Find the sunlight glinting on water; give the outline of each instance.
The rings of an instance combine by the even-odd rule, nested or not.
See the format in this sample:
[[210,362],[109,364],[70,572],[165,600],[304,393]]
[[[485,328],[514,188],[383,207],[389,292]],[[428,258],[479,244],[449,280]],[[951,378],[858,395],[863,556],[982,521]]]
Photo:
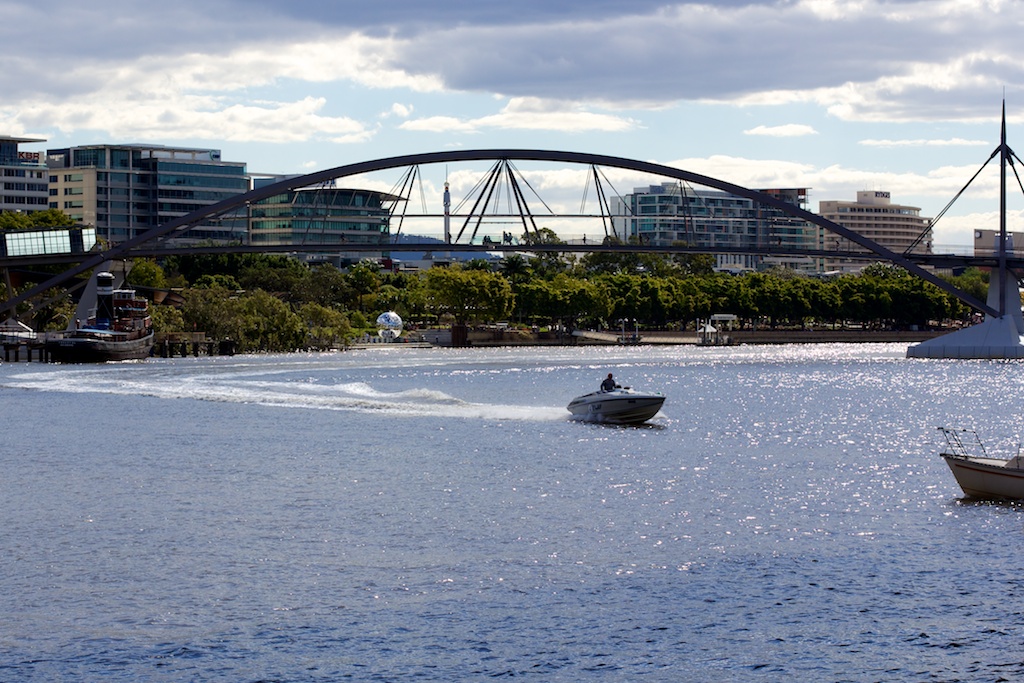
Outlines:
[[[977,428],[995,448],[1014,450],[1020,432],[1019,363],[906,360],[903,345],[836,345],[713,348],[667,347],[452,349],[383,348],[334,354],[171,359],[91,367],[10,365],[0,366],[0,393],[12,408],[2,492],[9,554],[0,559],[0,599],[9,635],[0,651],[0,671],[29,667],[40,680],[110,680],[112,660],[124,682],[151,678],[157,661],[169,680],[195,679],[196,666],[253,681],[286,659],[314,662],[318,671],[374,672],[393,680],[430,662],[427,680],[452,680],[470,669],[487,678],[521,672],[564,681],[613,676],[631,680],[670,671],[670,680],[858,680],[955,680],[971,670],[982,679],[1019,678],[1024,669],[1004,658],[1020,641],[1024,584],[1015,577],[1023,547],[1019,506],[966,503],[941,458],[938,425]],[[570,422],[565,406],[573,396],[593,390],[609,371],[623,384],[665,393],[663,412],[641,429]]]

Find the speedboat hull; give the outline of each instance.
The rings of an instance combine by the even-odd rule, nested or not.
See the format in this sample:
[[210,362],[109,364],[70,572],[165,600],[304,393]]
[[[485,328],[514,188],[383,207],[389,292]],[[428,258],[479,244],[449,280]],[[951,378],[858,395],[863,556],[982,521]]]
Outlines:
[[575,398],[567,407],[573,418],[579,420],[620,424],[639,424],[653,418],[660,410],[665,400],[664,395],[641,393],[625,389],[618,389],[611,391],[598,391]]
[[992,458],[970,457],[947,453],[941,453],[943,457],[966,496],[970,498],[984,499],[1024,500],[1024,469],[1014,466],[1003,460]]

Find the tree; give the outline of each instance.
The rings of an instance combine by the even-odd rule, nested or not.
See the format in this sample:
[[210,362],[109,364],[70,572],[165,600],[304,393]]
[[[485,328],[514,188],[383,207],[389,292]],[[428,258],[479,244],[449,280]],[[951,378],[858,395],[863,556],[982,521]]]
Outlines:
[[126,279],[131,285],[156,289],[162,289],[166,287],[166,277],[162,268],[152,259],[135,259]]
[[307,303],[300,308],[298,314],[306,327],[307,331],[306,342],[308,347],[320,350],[336,348],[339,343],[347,342],[352,336],[352,329],[348,319],[344,314],[336,310],[314,303]]
[[291,351],[305,347],[307,330],[301,318],[291,310],[289,306],[278,298],[260,289],[233,300],[229,308],[235,333],[229,336],[237,342],[239,350],[243,352],[260,351],[274,352]]
[[308,276],[303,282],[303,287],[292,299],[304,302],[313,302],[325,307],[334,308],[343,307],[346,302],[354,300],[356,296],[347,276],[330,263],[322,263],[311,268]]
[[185,320],[181,310],[173,306],[164,305],[152,306],[150,313],[154,329],[157,333],[181,333],[187,331]]
[[359,311],[365,311],[364,302],[364,296],[370,295],[376,292],[380,286],[379,265],[372,261],[364,260],[348,269],[348,281],[357,298],[356,304]]
[[77,224],[71,217],[56,209],[47,209],[42,211],[22,212],[6,211],[0,212],[0,230],[16,230],[61,227],[72,227]]
[[237,291],[242,288],[233,276],[222,274],[208,274],[199,277],[193,285],[194,288],[203,289],[209,289],[213,288],[226,290],[230,292]]
[[[635,253],[613,252],[591,252],[581,259],[580,264],[584,271],[588,273],[609,275],[619,273],[636,273],[640,264],[639,256]],[[615,236],[606,236],[601,243],[605,246],[620,246],[624,243]]]
[[499,270],[510,283],[514,286],[529,279],[532,272],[529,263],[526,258],[519,254],[512,254],[501,259],[499,266]]
[[491,271],[492,269],[491,263],[487,260],[482,258],[474,258],[465,263],[463,267],[467,270],[472,270]]
[[276,352],[291,351],[305,347],[307,330],[301,318],[291,310],[287,304],[271,294],[258,290],[237,295],[223,288],[212,287],[207,289],[193,288],[183,292],[185,302],[181,310],[186,329],[204,332],[211,338],[220,340],[230,339],[235,341],[240,352],[268,351]]
[[567,327],[574,328],[584,321],[589,321],[596,324],[607,318],[611,311],[611,305],[607,290],[597,284],[571,277],[565,274],[559,274],[549,282],[549,313],[552,318],[562,320],[568,323]]
[[426,279],[427,301],[439,314],[449,314],[453,316],[457,324],[465,324],[469,322],[484,319],[495,321],[507,318],[512,309],[514,298],[510,284],[499,274],[481,271],[468,271],[455,266],[447,268],[432,268],[427,272]]
[[[716,260],[714,256],[709,254],[676,253],[672,258],[680,272],[684,274],[701,275],[711,275],[714,271]],[[686,242],[675,242],[673,246],[687,246]]]
[[309,268],[303,263],[293,258],[282,256],[264,256],[264,258],[244,261],[237,275],[237,280],[241,288],[248,290],[262,290],[266,292],[279,292],[290,298],[296,292],[300,291],[310,274]]
[[[530,259],[530,266],[534,272],[543,276],[552,276],[560,272],[564,272],[567,265],[560,252],[543,252]],[[543,245],[561,245],[565,244],[554,231],[548,228],[540,228],[533,232],[528,231],[523,233],[521,240],[526,246]]]

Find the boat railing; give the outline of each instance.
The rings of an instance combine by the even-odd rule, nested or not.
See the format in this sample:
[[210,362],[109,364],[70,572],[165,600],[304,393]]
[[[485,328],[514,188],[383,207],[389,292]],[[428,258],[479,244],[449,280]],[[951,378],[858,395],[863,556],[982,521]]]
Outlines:
[[989,457],[983,443],[975,430],[969,429],[955,429],[943,427],[937,428],[944,433],[947,443],[948,453],[955,456],[967,458],[972,457]]

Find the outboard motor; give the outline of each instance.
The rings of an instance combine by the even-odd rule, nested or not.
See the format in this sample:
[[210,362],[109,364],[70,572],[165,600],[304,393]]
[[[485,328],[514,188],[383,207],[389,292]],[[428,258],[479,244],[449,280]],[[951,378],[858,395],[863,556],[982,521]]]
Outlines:
[[100,329],[110,329],[114,320],[113,299],[113,295],[114,277],[112,273],[104,271],[97,274],[97,290],[96,327]]

